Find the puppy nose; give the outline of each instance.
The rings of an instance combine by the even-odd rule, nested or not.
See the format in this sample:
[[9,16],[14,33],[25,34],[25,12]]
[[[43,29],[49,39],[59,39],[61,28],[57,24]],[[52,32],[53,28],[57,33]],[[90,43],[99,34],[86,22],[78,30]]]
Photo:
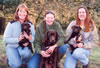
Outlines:
[[52,42],[55,42],[55,40],[52,40]]

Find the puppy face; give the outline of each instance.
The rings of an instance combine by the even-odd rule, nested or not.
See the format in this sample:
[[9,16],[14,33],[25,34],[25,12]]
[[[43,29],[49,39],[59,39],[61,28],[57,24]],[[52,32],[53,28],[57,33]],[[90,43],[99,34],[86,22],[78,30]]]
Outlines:
[[25,32],[29,35],[31,34],[30,27],[31,27],[29,23],[26,22],[21,25],[21,29],[22,33]]
[[76,38],[77,43],[79,40],[78,39],[81,35],[81,33],[80,33],[82,29],[81,28],[80,26],[74,25],[76,26],[72,26],[73,32],[72,31],[72,35],[73,39],[75,36]]
[[[58,40],[58,33],[54,30],[50,30],[47,32],[46,33],[42,41],[42,48],[41,49],[45,51],[48,50],[49,46],[51,46],[55,45]],[[50,52],[49,54],[51,54]]]
[[82,27],[78,26],[74,25],[76,26],[72,26],[73,33],[79,34],[81,30],[81,28]]
[[53,31],[49,31],[51,32],[48,32],[48,41],[51,43],[55,43],[57,39],[57,32]]
[[49,43],[53,43],[52,44],[57,42],[58,36],[57,32],[55,30],[51,30],[47,32],[47,36]]
[[47,32],[46,33],[42,41],[42,46],[43,44],[46,48],[46,46],[51,46],[55,44],[56,44],[56,43],[58,40],[58,33],[54,30],[50,30]]
[[65,44],[69,42],[71,39],[76,37],[76,41],[77,41],[81,33],[80,33],[82,29],[81,28],[80,26],[75,25],[73,26],[72,27],[72,33],[70,37],[68,38],[69,39],[64,41]]
[[21,26],[23,31],[25,31],[29,29],[30,27],[31,26],[27,23],[23,23]]

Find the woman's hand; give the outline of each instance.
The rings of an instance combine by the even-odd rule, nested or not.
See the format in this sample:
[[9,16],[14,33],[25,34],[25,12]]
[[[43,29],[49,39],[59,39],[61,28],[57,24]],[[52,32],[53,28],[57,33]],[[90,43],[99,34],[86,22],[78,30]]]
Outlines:
[[77,46],[79,48],[83,48],[83,43],[78,43]]
[[22,32],[19,37],[19,41],[22,41],[20,40],[24,39],[24,35],[22,35]]
[[41,53],[40,54],[44,57],[49,57],[51,55],[49,54],[45,51],[41,51]]
[[28,36],[26,32],[24,32],[24,36],[29,40],[32,40],[32,35],[30,35]]
[[76,43],[78,44],[74,44],[73,47],[74,47],[77,48],[75,47],[82,48],[83,48],[83,43]]
[[77,42],[77,41],[81,41],[82,39],[81,34],[78,38],[78,40],[76,40],[76,36],[72,39]]
[[47,52],[52,54],[54,50],[57,46],[57,44],[54,44],[56,45],[50,46],[48,50],[46,50]]
[[76,44],[72,45],[74,48],[79,47],[77,46],[79,45]]
[[82,41],[82,37],[81,34],[78,38],[78,41]]

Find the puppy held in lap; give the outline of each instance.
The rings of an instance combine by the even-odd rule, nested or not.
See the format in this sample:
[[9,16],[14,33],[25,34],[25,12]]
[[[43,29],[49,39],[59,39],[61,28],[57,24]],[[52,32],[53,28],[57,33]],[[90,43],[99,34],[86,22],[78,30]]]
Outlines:
[[68,40],[67,40],[63,43],[67,44],[66,43],[70,45],[71,51],[71,55],[75,49],[79,47],[74,45],[80,43],[82,43],[82,40],[81,33],[80,33],[82,29],[81,28],[80,26],[75,25],[73,26],[72,27],[72,33]]
[[[26,23],[21,24],[21,29],[22,35],[27,34],[28,36],[32,35],[30,28],[31,27],[29,23],[28,22],[24,22]],[[31,51],[33,53],[31,41],[30,43],[29,39],[24,36],[24,37],[19,43],[19,44],[22,48],[23,50],[24,47],[28,47]]]

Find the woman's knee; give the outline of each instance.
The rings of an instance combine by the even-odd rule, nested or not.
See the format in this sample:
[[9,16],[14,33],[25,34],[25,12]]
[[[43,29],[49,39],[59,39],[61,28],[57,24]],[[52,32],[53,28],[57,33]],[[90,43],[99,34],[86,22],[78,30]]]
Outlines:
[[28,68],[38,68],[38,67],[40,63],[40,55],[36,53],[34,53],[34,54],[30,60],[28,64]]
[[20,56],[16,48],[14,48],[7,46],[6,49],[6,54],[8,58],[8,63],[11,68],[17,68],[21,66],[21,61]]
[[19,68],[21,66],[21,62],[16,62],[12,63],[14,62],[10,62],[8,63],[11,68]]
[[32,57],[32,53],[30,52],[26,52],[28,53],[23,54],[24,58],[31,58]]
[[72,56],[78,58],[82,56],[83,52],[83,48],[78,48],[74,50],[72,54]]
[[38,68],[40,66],[37,64],[35,64],[31,62],[28,63],[28,68]]
[[17,56],[13,58],[14,57],[9,57],[8,55],[8,63],[11,68],[19,68],[20,67],[22,63],[20,58]]
[[77,60],[74,58],[72,56],[70,52],[68,52],[66,56],[64,64],[64,68],[75,68],[75,67]]
[[19,48],[19,52],[21,57],[24,58],[31,58],[32,57],[32,53],[30,49],[28,47],[24,47],[23,51],[22,48]]
[[58,50],[60,52],[58,53],[65,54],[67,49],[67,45],[65,44],[61,46],[60,46]]

